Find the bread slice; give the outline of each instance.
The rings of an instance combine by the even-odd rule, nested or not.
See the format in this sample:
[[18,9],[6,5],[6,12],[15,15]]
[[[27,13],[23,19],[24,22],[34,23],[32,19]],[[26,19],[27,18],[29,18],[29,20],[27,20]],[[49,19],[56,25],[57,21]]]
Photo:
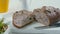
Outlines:
[[16,27],[20,28],[24,26],[29,23],[33,22],[34,21],[33,17],[32,12],[30,12],[27,10],[19,10],[21,11],[16,11],[13,15],[13,25]]
[[34,9],[33,12],[34,16],[35,14],[35,19],[40,23],[41,23],[47,26],[54,24],[58,19],[58,15],[59,16],[56,11],[54,7],[50,6],[44,6],[40,9]]
[[42,12],[41,13],[41,9],[34,9],[33,12],[34,15],[37,22],[38,21],[40,23],[45,24],[43,25],[48,25],[49,24],[49,20],[46,14]]

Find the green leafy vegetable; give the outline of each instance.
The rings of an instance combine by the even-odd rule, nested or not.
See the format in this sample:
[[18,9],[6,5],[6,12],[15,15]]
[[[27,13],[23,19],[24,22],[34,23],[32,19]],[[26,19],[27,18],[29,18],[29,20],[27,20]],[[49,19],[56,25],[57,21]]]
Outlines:
[[4,18],[3,17],[0,21],[0,34],[6,31],[3,29],[8,26],[7,25],[7,24],[2,23],[4,22]]

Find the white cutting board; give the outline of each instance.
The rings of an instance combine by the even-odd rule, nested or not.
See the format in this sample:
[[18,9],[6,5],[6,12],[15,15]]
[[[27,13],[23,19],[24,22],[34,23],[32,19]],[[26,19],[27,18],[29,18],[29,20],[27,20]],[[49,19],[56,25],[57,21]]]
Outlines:
[[[58,33],[59,34],[60,32],[60,27],[56,28],[52,28],[40,30],[35,29],[34,27],[43,26],[45,25],[38,23],[35,22],[23,28],[19,29],[13,26],[12,21],[12,16],[14,12],[19,10],[23,9],[23,5],[22,7],[23,3],[22,5],[22,0],[10,0],[9,5],[9,12],[8,13],[3,15],[6,19],[6,21],[5,22],[9,21],[9,27],[8,28],[4,34],[16,34],[29,33],[36,33],[37,34],[38,33],[45,34],[43,33],[48,34],[57,34]],[[32,1],[28,0],[27,0],[28,10],[32,10],[36,8],[41,8],[43,6],[53,6],[57,8],[60,8],[60,4],[59,6],[60,0],[30,0]],[[6,18],[6,17],[7,17],[8,18]]]

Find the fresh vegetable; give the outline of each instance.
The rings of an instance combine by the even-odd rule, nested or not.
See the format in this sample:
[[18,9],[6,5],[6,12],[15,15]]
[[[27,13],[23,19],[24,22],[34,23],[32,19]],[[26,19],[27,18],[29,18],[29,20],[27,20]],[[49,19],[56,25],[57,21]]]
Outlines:
[[0,21],[0,34],[4,33],[7,28],[8,28],[7,24],[3,23],[4,22],[4,18],[3,17]]

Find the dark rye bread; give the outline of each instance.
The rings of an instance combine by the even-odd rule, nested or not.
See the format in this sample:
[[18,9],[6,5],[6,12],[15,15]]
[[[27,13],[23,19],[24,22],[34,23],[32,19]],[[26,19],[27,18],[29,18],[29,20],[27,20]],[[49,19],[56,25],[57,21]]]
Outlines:
[[58,22],[59,17],[58,19],[59,15],[58,13],[57,15],[57,11],[56,8],[55,8],[51,6],[44,6],[40,9],[35,9],[34,8],[33,13],[37,21],[47,26],[51,25],[55,23],[56,23],[57,20]]
[[29,23],[30,23],[35,20],[33,18],[32,12],[30,12],[27,10],[19,10],[21,11],[16,11],[13,15],[13,25],[16,27],[20,28],[28,24]]

